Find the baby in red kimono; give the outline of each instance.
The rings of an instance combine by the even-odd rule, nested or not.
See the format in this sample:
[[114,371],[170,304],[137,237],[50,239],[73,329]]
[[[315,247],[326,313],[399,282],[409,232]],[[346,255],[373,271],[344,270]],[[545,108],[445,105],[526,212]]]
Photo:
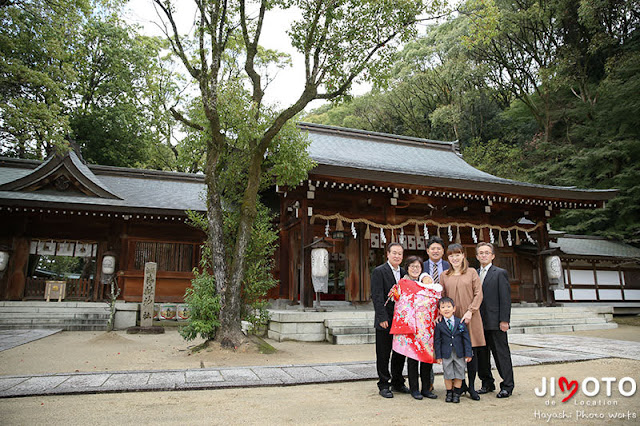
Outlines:
[[[435,361],[434,350],[434,330],[435,322],[438,312],[438,301],[441,296],[442,288],[441,284],[434,284],[430,276],[422,273],[422,259],[416,256],[412,256],[407,259],[407,268],[408,274],[393,287],[389,293],[389,297],[395,301],[395,309],[390,333],[394,335],[392,346],[394,351],[407,357],[407,364],[410,392],[415,399],[421,399],[425,397],[433,399],[438,397],[430,391],[430,378],[432,365]],[[418,370],[419,366],[422,385],[422,392],[418,387]]]

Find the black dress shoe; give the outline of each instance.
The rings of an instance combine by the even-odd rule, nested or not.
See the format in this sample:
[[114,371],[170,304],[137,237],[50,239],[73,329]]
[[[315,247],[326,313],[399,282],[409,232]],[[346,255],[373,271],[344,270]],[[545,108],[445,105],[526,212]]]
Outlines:
[[473,400],[477,401],[480,400],[480,397],[477,391],[474,390],[476,389],[469,388],[468,390],[470,398]]
[[448,403],[452,402],[453,392],[453,390],[447,390],[446,396],[445,398],[445,402]]
[[403,385],[401,387],[393,386],[391,387],[392,391],[398,392],[401,393],[410,394],[411,392],[409,388],[407,386]]
[[380,389],[379,393],[382,397],[387,398],[393,398],[393,394],[389,389],[385,388],[384,389]]
[[421,393],[421,395],[427,398],[432,399],[437,399],[437,395],[433,393],[432,392],[427,390],[428,391],[423,390]]
[[495,396],[498,398],[507,398],[511,396],[511,393],[503,389],[504,390],[500,390],[500,392]]
[[460,395],[462,395],[466,392],[467,392],[469,388],[468,387],[465,380],[463,380],[460,389]]
[[487,387],[483,386],[476,392],[481,395],[484,394],[491,392],[495,390],[495,386],[491,387]]
[[452,403],[459,403],[460,401],[460,388],[454,388],[452,395]]
[[423,398],[422,394],[418,391],[416,390],[411,392],[412,397],[417,400],[422,400]]

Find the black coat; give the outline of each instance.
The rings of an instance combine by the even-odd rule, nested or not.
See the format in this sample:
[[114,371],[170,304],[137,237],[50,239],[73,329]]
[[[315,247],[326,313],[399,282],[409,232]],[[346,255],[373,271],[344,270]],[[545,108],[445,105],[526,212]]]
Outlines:
[[[374,325],[376,329],[383,330],[379,323],[387,321],[389,325],[389,331],[392,321],[395,303],[392,299],[385,305],[389,292],[396,283],[392,270],[387,262],[375,268],[372,273],[371,278],[371,298],[373,302],[375,313]],[[406,276],[406,271],[400,267],[400,277]]]
[[460,318],[455,317],[453,333],[449,328],[444,316],[441,321],[436,323],[435,330],[434,341],[435,359],[447,359],[451,357],[452,353],[452,348],[454,348],[458,357],[472,357],[473,354],[470,337],[468,330],[465,324],[461,322]]
[[482,285],[483,289],[483,300],[480,308],[480,312],[483,322],[483,326],[485,330],[499,330],[500,321],[510,323],[511,302],[510,285],[507,270],[492,265],[487,272]]

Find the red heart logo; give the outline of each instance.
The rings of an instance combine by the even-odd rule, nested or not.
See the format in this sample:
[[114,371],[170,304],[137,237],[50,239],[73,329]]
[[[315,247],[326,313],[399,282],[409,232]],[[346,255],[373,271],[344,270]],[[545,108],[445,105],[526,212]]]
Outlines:
[[575,379],[570,382],[563,376],[564,377],[560,377],[558,383],[560,388],[562,392],[565,392],[565,385],[567,391],[570,391],[570,394],[562,400],[562,402],[566,402],[568,400],[577,392],[578,388],[578,383]]

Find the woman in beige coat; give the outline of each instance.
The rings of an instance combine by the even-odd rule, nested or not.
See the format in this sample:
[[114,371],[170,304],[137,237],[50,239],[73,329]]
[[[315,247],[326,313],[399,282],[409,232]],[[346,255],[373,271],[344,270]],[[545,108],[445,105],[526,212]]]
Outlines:
[[479,309],[483,299],[482,285],[475,269],[469,267],[461,244],[451,244],[447,250],[448,260],[451,266],[441,277],[441,283],[443,287],[442,295],[453,299],[455,303],[455,316],[460,318],[468,325],[473,351],[473,358],[467,365],[468,377],[469,381],[467,390],[473,400],[480,400],[479,396],[475,389],[474,383],[478,368],[477,357],[477,348],[485,345],[484,332]]

